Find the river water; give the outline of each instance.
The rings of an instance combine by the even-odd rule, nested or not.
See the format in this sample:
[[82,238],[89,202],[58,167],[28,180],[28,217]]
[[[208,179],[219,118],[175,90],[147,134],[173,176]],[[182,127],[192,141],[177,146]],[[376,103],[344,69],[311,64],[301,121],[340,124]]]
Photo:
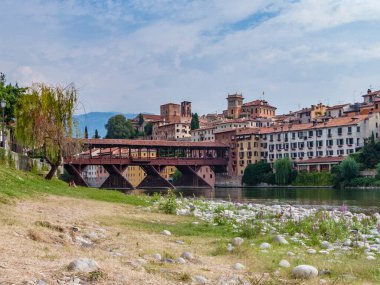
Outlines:
[[[353,211],[360,211],[371,212],[376,211],[380,212],[380,189],[370,189],[366,190],[360,189],[347,189],[317,188],[229,188],[203,189],[184,189],[176,190],[177,193],[181,192],[183,196],[187,197],[192,196],[199,197],[203,197],[207,199],[219,199],[236,202],[250,202],[268,204],[289,204],[297,206],[314,207],[322,207],[328,209],[339,209],[344,205]],[[153,192],[158,190],[145,190],[145,192]]]

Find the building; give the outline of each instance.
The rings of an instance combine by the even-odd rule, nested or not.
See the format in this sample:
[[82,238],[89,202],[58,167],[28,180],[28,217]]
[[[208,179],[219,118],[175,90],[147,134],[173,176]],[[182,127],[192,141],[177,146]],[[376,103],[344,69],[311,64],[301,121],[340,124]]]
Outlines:
[[263,100],[254,100],[254,101],[242,104],[241,115],[242,117],[253,118],[271,118],[275,116],[275,112],[277,108],[270,105],[269,105],[267,101]]
[[326,108],[326,116],[332,118],[337,118],[341,117],[345,115],[345,112],[348,108],[350,104],[339,104],[341,105],[336,105],[329,107]]
[[200,141],[215,141],[215,137],[214,133],[215,127],[209,127],[207,128],[202,128],[194,130],[191,130],[190,135],[191,133],[191,141],[197,142]]
[[316,105],[311,105],[311,107],[309,108],[303,108],[302,110],[295,112],[296,116],[300,119],[300,123],[309,123],[320,117],[322,117],[326,115],[326,110],[327,110],[326,106],[321,103],[320,103]]
[[261,152],[260,133],[260,129],[256,128],[252,128],[250,129],[241,129],[236,131],[235,140],[235,145],[236,161],[232,164],[236,165],[235,173],[240,176],[244,174],[245,168],[250,164],[254,164],[261,161]]
[[314,123],[278,126],[268,128],[264,128],[260,130],[262,154],[262,160],[272,163],[278,159],[285,158],[289,158],[294,162],[323,157],[338,157],[350,155],[355,152],[364,145],[366,139],[372,135],[372,131],[377,138],[379,133],[379,114],[367,116],[345,117],[337,118],[321,123]]
[[375,97],[376,98],[380,98],[380,90],[374,91],[373,91],[370,89],[368,89],[366,94],[362,95],[363,99],[364,99],[364,103],[370,103],[374,102]]
[[[144,132],[144,129],[147,124],[150,123],[151,123],[162,120],[160,115],[148,114],[140,114],[135,117],[135,118],[131,120],[133,127],[139,131],[140,132]],[[143,121],[142,124],[140,121],[142,117]]]
[[227,115],[228,118],[236,119],[240,117],[242,107],[244,98],[243,98],[242,94],[234,93],[236,94],[228,94],[227,98],[226,98],[228,102]]
[[229,130],[218,132],[214,132],[215,137],[215,141],[220,142],[230,147],[229,159],[228,166],[228,174],[231,176],[236,176],[237,167],[236,164],[236,148],[235,141],[236,129],[231,129],[233,130]]
[[191,102],[187,101],[183,101],[182,103],[181,101],[181,118],[187,118],[191,120],[192,115],[191,106]]
[[170,123],[181,122],[181,106],[178,104],[173,103],[169,103],[160,106],[160,112],[161,120],[162,120],[166,123]]
[[155,140],[170,140],[172,141],[177,140],[181,140],[186,139],[191,140],[190,125],[190,123],[183,123],[179,122],[175,123],[171,123],[157,122],[157,123],[153,125],[152,134],[152,139]]

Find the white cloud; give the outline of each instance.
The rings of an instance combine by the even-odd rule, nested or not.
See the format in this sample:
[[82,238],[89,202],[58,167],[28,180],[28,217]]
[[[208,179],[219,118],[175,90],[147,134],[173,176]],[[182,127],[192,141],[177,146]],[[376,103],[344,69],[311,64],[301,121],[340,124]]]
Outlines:
[[[93,6],[92,1],[32,1],[0,1],[0,10],[11,11],[0,19],[0,39],[7,39],[0,42],[0,69],[7,74],[9,79],[29,84],[38,80],[65,85],[73,81],[80,89],[80,97],[87,111],[158,112],[160,104],[172,101],[189,100],[193,102],[194,110],[202,113],[220,111],[225,108],[225,98],[228,92],[243,92],[248,101],[258,97],[265,91],[267,99],[283,112],[323,100],[332,103],[343,100],[351,101],[355,89],[358,94],[371,84],[375,87],[380,84],[377,71],[380,54],[380,40],[378,36],[380,1],[335,0],[265,1],[240,0],[186,1],[105,1]],[[267,18],[259,18],[268,12]]]

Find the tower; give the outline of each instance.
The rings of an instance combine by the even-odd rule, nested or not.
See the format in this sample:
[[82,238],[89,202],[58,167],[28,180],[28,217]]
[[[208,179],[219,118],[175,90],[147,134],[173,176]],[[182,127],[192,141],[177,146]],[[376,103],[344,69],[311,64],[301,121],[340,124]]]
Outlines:
[[191,102],[187,101],[183,101],[182,103],[181,101],[181,117],[186,118],[191,118],[192,115],[191,110]]
[[239,118],[241,111],[241,106],[242,108],[244,98],[243,98],[242,94],[234,93],[236,94],[228,94],[227,101],[228,101],[227,116],[235,119],[238,118]]

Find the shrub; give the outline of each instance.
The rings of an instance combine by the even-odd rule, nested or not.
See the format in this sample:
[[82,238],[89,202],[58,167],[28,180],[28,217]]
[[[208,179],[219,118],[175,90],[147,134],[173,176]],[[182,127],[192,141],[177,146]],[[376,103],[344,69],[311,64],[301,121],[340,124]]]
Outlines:
[[377,186],[376,183],[380,183],[376,178],[370,177],[358,177],[349,181],[346,185],[349,186],[353,187],[357,186],[360,187]]
[[6,152],[4,148],[0,148],[0,163],[3,164],[5,163],[6,157]]
[[328,186],[333,185],[333,181],[332,174],[328,172],[316,172],[312,173],[302,172],[297,175],[297,176],[295,180],[293,181],[292,185],[299,186]]
[[[265,162],[260,162],[253,164],[249,164],[245,169],[244,174],[242,180],[242,182],[248,185],[256,185],[262,182],[264,182],[269,183],[266,181],[264,181],[264,176],[267,175],[272,174],[272,170],[270,164],[269,164]],[[269,179],[269,176],[265,177]]]
[[357,163],[353,158],[349,157],[348,157],[341,163],[339,167],[341,175],[342,180],[343,180],[346,182],[348,182],[353,179],[359,176],[359,167]]
[[169,190],[167,195],[166,196],[161,202],[159,205],[159,210],[160,210],[167,214],[175,214],[178,206],[177,202],[176,197],[173,191]]
[[291,182],[292,174],[292,164],[290,160],[287,158],[283,158],[285,159],[280,159],[276,161],[274,165],[275,171],[275,178],[276,184],[281,185],[286,185],[290,183]]

